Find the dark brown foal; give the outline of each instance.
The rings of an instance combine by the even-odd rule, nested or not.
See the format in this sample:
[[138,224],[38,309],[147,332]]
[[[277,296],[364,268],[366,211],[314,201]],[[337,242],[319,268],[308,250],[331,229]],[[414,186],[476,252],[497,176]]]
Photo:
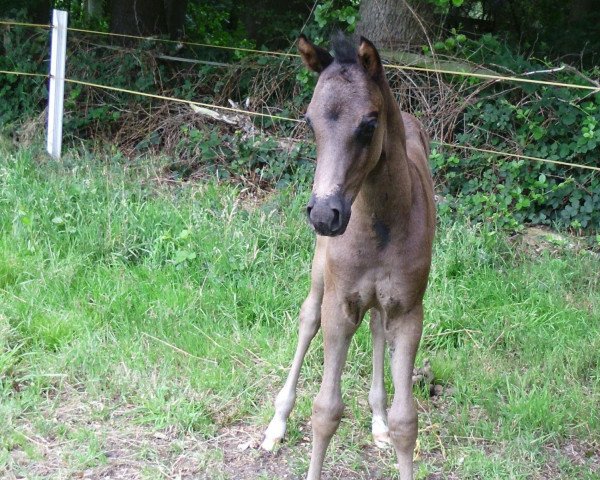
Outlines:
[[[266,432],[262,447],[269,450],[284,436],[287,420],[295,401],[298,376],[308,346],[321,326],[324,337],[324,372],[320,390],[314,401],[312,419],[313,447],[308,479],[320,479],[326,449],[342,417],[341,376],[351,339],[367,311],[371,309],[371,329],[373,337],[373,380],[368,399],[373,413],[372,433],[377,444],[391,443],[396,449],[401,480],[413,479],[413,454],[417,436],[417,416],[412,393],[412,370],[422,331],[423,311],[422,301],[428,278],[435,225],[434,193],[428,162],[428,138],[417,118],[400,111],[390,90],[378,52],[370,41],[361,38],[358,49],[345,38],[334,41],[334,57],[301,35],[298,44],[303,63],[320,76],[305,118],[316,134],[317,162],[312,195],[307,210],[310,222],[318,234],[312,268],[312,282],[310,292],[301,309],[299,341],[289,376],[275,402],[275,414]],[[388,415],[383,377],[385,341],[390,346],[394,395]]]

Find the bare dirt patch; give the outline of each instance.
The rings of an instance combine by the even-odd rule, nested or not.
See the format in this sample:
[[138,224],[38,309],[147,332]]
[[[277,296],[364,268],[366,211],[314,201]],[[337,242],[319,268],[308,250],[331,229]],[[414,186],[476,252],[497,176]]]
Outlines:
[[[592,441],[587,442],[577,439],[570,439],[557,446],[553,445],[546,446],[549,460],[541,476],[542,480],[548,480],[556,478],[556,472],[558,469],[558,465],[562,460],[574,466],[579,467],[590,472],[590,478],[600,478],[600,443]],[[593,477],[591,475],[598,475]]]
[[[214,480],[287,479],[292,480],[304,478],[310,454],[310,424],[302,425],[296,438],[284,443],[272,454],[259,449],[264,425],[235,424],[223,427],[210,437],[172,427],[160,429],[143,421],[135,405],[91,399],[85,392],[70,389],[50,401],[36,413],[20,419],[12,425],[15,439],[9,451],[8,461],[0,469],[0,477],[10,480],[24,478],[65,479],[199,479]],[[334,439],[328,452],[323,479],[374,480],[393,478],[395,458],[392,449],[380,450],[373,445],[368,431],[347,418],[342,421],[341,429],[346,429],[344,442]],[[420,431],[417,455],[419,461],[428,465],[428,480],[447,480],[460,478],[447,463],[453,448],[460,447],[461,440],[447,435],[437,416],[446,417],[447,401],[444,397],[432,397],[431,401],[419,402],[420,418]],[[546,447],[549,460],[537,479],[561,478],[561,462],[600,474],[600,459],[598,445],[570,439],[562,445]],[[473,438],[465,439],[471,449],[494,450],[502,445],[490,446]]]
[[[13,443],[5,466],[0,468],[0,476],[7,479],[30,478],[60,479],[69,478],[96,479],[126,479],[130,480],[154,478],[179,479],[241,479],[301,479],[305,473],[310,453],[310,425],[301,426],[301,437],[290,444],[284,442],[273,454],[259,449],[264,426],[240,424],[223,427],[211,438],[173,428],[159,429],[152,425],[140,423],[140,416],[134,405],[109,405],[89,398],[88,394],[72,389],[49,402],[37,414],[22,418],[13,425],[15,434],[20,440]],[[390,478],[390,469],[394,462],[392,450],[381,450],[373,446],[366,430],[363,438],[356,438],[352,451],[334,439],[327,458],[324,480],[339,479],[377,479]]]

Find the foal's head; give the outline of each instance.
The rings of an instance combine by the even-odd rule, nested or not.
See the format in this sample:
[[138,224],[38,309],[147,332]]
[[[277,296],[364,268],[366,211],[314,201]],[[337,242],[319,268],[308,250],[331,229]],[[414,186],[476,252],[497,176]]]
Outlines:
[[383,69],[379,55],[372,43],[362,37],[358,49],[347,39],[341,36],[334,40],[333,47],[334,53],[333,57],[324,49],[314,45],[303,34],[298,41],[298,48],[304,63],[309,69],[320,74],[313,96],[306,113],[306,120],[315,134],[317,149],[317,163],[312,195],[307,207],[309,220],[318,234],[329,236],[335,236],[343,234],[349,222],[352,205],[366,177],[376,164],[381,154],[385,122],[384,99],[381,86],[385,83]]

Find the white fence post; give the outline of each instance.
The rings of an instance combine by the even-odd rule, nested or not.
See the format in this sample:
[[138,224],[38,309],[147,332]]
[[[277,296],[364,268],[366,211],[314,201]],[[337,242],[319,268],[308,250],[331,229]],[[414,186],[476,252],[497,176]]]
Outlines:
[[67,26],[68,18],[68,12],[59,10],[53,10],[51,48],[49,91],[48,117],[47,150],[50,155],[56,159],[60,158],[61,153],[62,141],[65,73],[66,53]]

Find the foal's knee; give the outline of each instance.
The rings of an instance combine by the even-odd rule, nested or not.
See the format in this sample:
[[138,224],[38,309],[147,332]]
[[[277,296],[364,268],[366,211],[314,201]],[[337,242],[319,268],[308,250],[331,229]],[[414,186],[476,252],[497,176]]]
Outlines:
[[416,409],[414,407],[401,410],[392,408],[389,413],[388,418],[388,423],[391,439],[398,450],[412,450],[414,448],[417,436],[418,428],[418,422]]
[[343,415],[344,406],[340,398],[329,398],[325,399],[320,393],[315,399],[313,404],[312,421],[313,430],[324,436],[330,437],[335,433]]
[[319,329],[321,321],[320,307],[321,309],[321,304],[310,297],[306,299],[301,308],[299,317],[300,323],[300,331],[311,339],[315,336]]

